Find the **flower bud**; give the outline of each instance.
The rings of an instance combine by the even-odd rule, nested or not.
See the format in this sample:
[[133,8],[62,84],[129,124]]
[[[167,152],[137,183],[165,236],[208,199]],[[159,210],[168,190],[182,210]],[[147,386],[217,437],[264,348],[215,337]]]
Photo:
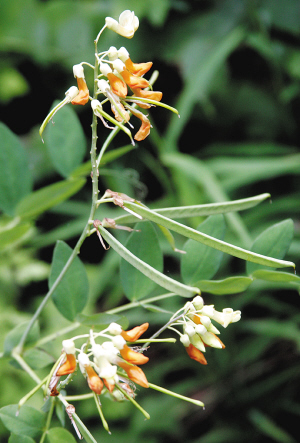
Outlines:
[[107,76],[107,74],[112,73],[112,70],[110,66],[106,63],[104,63],[100,62],[100,68],[99,66],[100,71],[103,75]]
[[184,328],[184,333],[188,335],[190,337],[192,337],[196,333],[195,329],[191,324],[187,324]]
[[121,61],[125,63],[128,58],[129,58],[129,54],[126,48],[125,47],[121,47],[118,51],[118,57]]
[[126,344],[126,340],[120,335],[118,335],[114,337],[113,336],[112,341],[115,347],[119,350],[123,349]]
[[192,302],[192,303],[194,306],[196,310],[201,310],[203,308],[204,302],[202,297],[198,295],[199,296],[194,297],[193,301]]
[[83,79],[85,78],[84,73],[84,69],[82,65],[81,64],[77,64],[73,66],[73,73],[75,78],[83,78]]
[[75,354],[75,345],[73,340],[63,340],[62,343],[63,349],[66,354]]
[[111,46],[107,52],[107,55],[110,61],[112,61],[116,59],[117,57],[118,59],[118,51],[116,47],[112,46]]
[[112,66],[113,64],[113,67],[117,72],[121,73],[125,68],[125,64],[120,59],[116,59],[115,61],[114,59]]
[[109,325],[108,330],[108,331],[110,334],[117,335],[121,334],[122,330],[121,326],[118,324],[114,322],[113,322]]
[[79,93],[79,89],[75,86],[73,86],[69,88],[65,93],[65,95],[68,100],[68,102],[71,102]]
[[186,347],[188,347],[190,343],[191,343],[188,335],[186,334],[184,334],[180,336],[180,340],[182,344]]
[[197,325],[195,326],[195,330],[197,334],[201,335],[207,332],[207,330],[205,326],[202,324]]

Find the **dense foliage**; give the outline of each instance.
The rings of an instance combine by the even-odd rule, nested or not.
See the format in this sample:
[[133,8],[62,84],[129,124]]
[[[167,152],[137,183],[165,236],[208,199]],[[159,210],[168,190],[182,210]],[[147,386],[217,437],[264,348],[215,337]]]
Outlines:
[[[109,31],[100,38],[99,50],[126,45],[134,62],[153,61],[159,75],[154,88],[163,92],[163,102],[179,109],[180,117],[160,107],[150,109],[152,128],[149,137],[132,147],[126,134],[120,132],[110,145],[99,170],[100,191],[110,189],[124,193],[146,204],[150,209],[226,202],[264,195],[242,211],[211,215],[200,211],[183,219],[187,226],[242,248],[280,260],[285,258],[299,266],[299,211],[300,135],[298,122],[300,113],[300,2],[295,0],[148,0],[76,1],[0,0],[0,134],[0,204],[2,212],[0,220],[0,308],[1,353],[0,441],[31,443],[41,437],[40,425],[48,413],[41,389],[26,404],[32,423],[30,430],[16,423],[14,405],[36,384],[10,356],[30,319],[61,270],[58,258],[67,257],[84,228],[90,209],[91,190],[89,148],[91,141],[91,109],[66,107],[55,117],[55,137],[46,134],[44,145],[38,134],[39,127],[52,106],[74,82],[72,66],[82,61],[94,63],[93,42],[107,16],[116,17],[125,9],[135,10],[141,26],[131,41]],[[152,383],[205,402],[205,409],[158,392],[138,388],[136,400],[152,417],[147,421],[130,402],[114,402],[104,397],[101,401],[112,435],[104,431],[93,400],[76,402],[76,411],[97,441],[148,441],[219,443],[224,442],[296,442],[299,405],[299,296],[300,280],[290,267],[278,270],[240,259],[198,243],[172,231],[176,248],[189,253],[183,254],[171,248],[173,238],[154,224],[141,222],[137,232],[114,231],[112,235],[136,254],[139,244],[149,242],[144,260],[166,275],[186,284],[199,285],[206,304],[214,304],[219,311],[229,306],[242,312],[242,320],[221,331],[226,350],[207,348],[207,367],[189,359],[181,343],[150,345],[146,374]],[[24,359],[42,380],[61,353],[61,340],[73,334],[43,343],[43,339],[78,322],[83,326],[93,324],[93,315],[104,312],[118,313],[118,307],[130,302],[137,306],[120,313],[124,328],[149,321],[152,335],[187,301],[181,297],[168,297],[154,304],[142,301],[165,293],[161,287],[136,273],[132,279],[129,265],[112,250],[104,251],[96,235],[92,235],[81,245],[80,256],[68,283],[66,304],[58,293],[46,305],[26,341]],[[47,440],[72,442],[73,427],[58,404],[51,431]],[[123,216],[123,210],[107,204],[97,210],[98,219]],[[68,387],[68,395],[82,394],[86,388],[85,380],[77,378]],[[98,124],[99,147],[106,140],[110,130]],[[65,127],[72,127],[72,132],[64,139]],[[92,84],[92,75],[87,71],[87,83]],[[122,220],[134,227],[129,216]]]

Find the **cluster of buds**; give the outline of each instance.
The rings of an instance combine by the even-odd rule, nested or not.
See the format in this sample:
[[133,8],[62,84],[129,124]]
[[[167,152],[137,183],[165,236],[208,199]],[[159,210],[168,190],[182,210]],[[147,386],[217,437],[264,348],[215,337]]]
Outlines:
[[[79,350],[75,348],[74,340],[65,340],[62,342],[63,352],[56,365],[49,384],[50,395],[55,396],[59,394],[57,387],[60,377],[74,373],[78,365],[81,372],[87,380],[88,385],[91,390],[98,395],[100,395],[104,387],[116,398],[120,398],[120,390],[114,388],[121,388],[134,398],[133,382],[148,389],[149,385],[146,376],[139,366],[148,362],[149,358],[140,352],[129,347],[127,342],[131,343],[136,341],[148,328],[149,324],[145,323],[128,331],[123,331],[120,325],[116,323],[111,323],[106,329],[98,333],[90,331],[88,343],[83,344]],[[101,339],[102,344],[96,343],[96,339]],[[83,337],[81,335],[75,338],[78,339]],[[93,355],[93,362],[89,359]]]
[[[95,66],[82,62],[73,66],[73,71],[78,87],[73,86],[67,90],[65,99],[56,106],[48,115],[41,126],[40,131],[41,136],[47,124],[61,107],[69,103],[76,105],[85,105],[90,101],[93,112],[107,128],[113,129],[117,126],[129,136],[132,142],[144,140],[150,133],[151,124],[146,114],[136,108],[148,109],[152,106],[158,105],[166,108],[178,114],[177,110],[161,102],[163,92],[153,91],[149,81],[143,77],[152,68],[152,62],[140,63],[133,63],[125,46],[118,49],[113,46],[106,51],[95,54],[96,60]],[[127,38],[132,38],[139,25],[138,19],[132,11],[126,10],[119,16],[119,22],[110,17],[106,17],[106,23],[94,41],[97,42],[103,30],[107,28]],[[90,97],[89,90],[85,78],[83,64],[94,69],[96,89],[93,97]],[[126,125],[127,123],[131,126],[129,122],[131,114],[141,120],[141,125],[133,140],[131,132]],[[103,104],[109,100],[113,117],[103,110]],[[101,100],[97,99],[100,94],[105,97]],[[128,87],[132,93],[128,96]],[[113,124],[113,127],[109,126],[108,121]]]
[[[234,311],[230,308],[226,308],[221,312],[215,310],[214,305],[205,305],[202,296],[196,296],[191,302],[187,302],[183,308],[174,314],[170,321],[171,325],[170,329],[174,329],[172,326],[180,325],[183,326],[183,334],[180,333],[175,329],[180,335],[180,340],[185,347],[190,358],[197,361],[202,364],[206,365],[207,361],[203,354],[206,350],[206,347],[212,347],[224,350],[225,346],[218,336],[221,332],[213,325],[212,320],[220,324],[225,328],[231,323],[234,323],[240,320],[241,316],[241,311]],[[178,315],[181,310],[183,310],[183,314]],[[172,323],[172,318],[175,321]]]

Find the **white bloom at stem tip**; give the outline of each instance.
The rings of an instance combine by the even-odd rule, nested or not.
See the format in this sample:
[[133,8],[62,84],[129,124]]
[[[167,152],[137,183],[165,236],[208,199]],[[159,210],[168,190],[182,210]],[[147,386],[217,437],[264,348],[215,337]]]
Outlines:
[[77,64],[73,66],[73,73],[75,78],[85,78],[84,73],[84,69],[82,65],[81,64]]
[[135,16],[134,11],[126,10],[121,13],[119,17],[119,22],[110,17],[106,17],[105,21],[106,27],[117,33],[122,36],[128,38],[132,38],[135,32],[139,26],[139,22],[138,17]]
[[67,354],[75,354],[75,345],[73,340],[63,340],[62,343],[63,349],[66,353]]

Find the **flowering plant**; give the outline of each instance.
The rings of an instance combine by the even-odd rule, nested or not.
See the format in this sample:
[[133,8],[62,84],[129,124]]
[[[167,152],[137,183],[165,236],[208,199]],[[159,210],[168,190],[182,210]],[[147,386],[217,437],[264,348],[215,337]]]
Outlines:
[[[46,425],[39,442],[44,441],[50,428],[55,405],[59,403],[63,405],[79,438],[84,437],[87,442],[96,441],[76,412],[73,402],[93,397],[104,428],[110,433],[102,408],[101,399],[104,395],[115,401],[129,401],[148,419],[150,415],[136,402],[137,387],[149,388],[202,407],[204,402],[168,390],[151,382],[151,369],[143,371],[140,367],[151,360],[151,348],[160,342],[174,346],[177,334],[190,359],[205,365],[209,362],[204,355],[206,348],[224,349],[225,346],[219,337],[220,333],[213,321],[225,327],[241,320],[241,311],[226,307],[219,311],[212,305],[206,305],[200,291],[214,293],[235,290],[236,281],[212,282],[202,268],[209,260],[217,268],[222,252],[249,262],[250,276],[241,279],[244,290],[255,279],[267,272],[263,267],[294,267],[294,263],[283,260],[281,252],[270,257],[259,246],[250,251],[223,240],[224,220],[222,213],[250,208],[269,198],[269,193],[231,202],[169,208],[151,209],[136,199],[124,193],[122,189],[113,190],[107,189],[99,199],[99,171],[108,147],[119,131],[123,131],[133,145],[144,140],[151,133],[151,122],[145,112],[159,106],[176,114],[176,109],[162,102],[162,92],[152,90],[158,74],[154,72],[150,79],[145,78],[152,67],[152,62],[137,63],[132,61],[126,47],[111,47],[99,53],[98,46],[102,33],[107,29],[132,39],[140,24],[133,11],[123,11],[118,21],[108,16],[95,41],[95,65],[83,61],[73,66],[73,73],[77,83],[68,89],[63,100],[53,107],[39,128],[41,137],[52,119],[58,119],[63,108],[72,105],[90,106],[92,114],[92,140],[88,168],[92,182],[92,202],[83,231],[73,250],[60,240],[55,247],[49,280],[49,290],[32,318],[6,351],[35,382],[36,386],[12,409],[16,417],[21,416],[26,409],[25,403],[41,388],[49,405]],[[121,258],[121,276],[125,293],[130,303],[99,313],[95,317],[82,314],[88,300],[87,275],[81,260],[77,257],[85,239],[98,237],[104,250],[114,249]],[[61,356],[56,355],[54,366],[41,380],[23,356],[28,340],[43,309],[51,296],[60,314],[73,323],[36,343],[36,349],[58,337],[63,337]],[[134,308],[139,299],[154,309],[160,301],[172,297],[184,297],[192,300],[182,304],[176,312],[168,312],[170,318],[155,333],[147,322],[129,329],[123,318],[116,314]],[[158,237],[153,225],[159,229],[174,253],[182,255],[182,282],[163,273]],[[38,215],[42,197],[36,194],[36,199],[20,201],[14,227]],[[80,189],[83,170],[79,167],[56,191],[63,199]],[[77,379],[78,372],[86,382],[83,388],[89,391],[76,396],[68,395],[69,384]],[[196,230],[173,219],[211,215]],[[108,137],[100,149],[97,144],[98,123],[103,123],[103,131],[108,131]],[[131,233],[125,246],[119,239],[118,234],[112,235],[109,229],[126,231]],[[116,217],[110,219],[102,208],[106,204],[113,204],[119,211]],[[171,231],[188,239],[181,250],[177,248]],[[148,300],[143,299],[153,287],[165,289],[166,293],[156,293]],[[47,128],[46,141],[56,130],[58,120]],[[132,116],[140,120],[140,126],[133,136]],[[85,74],[89,68],[93,73],[93,85],[89,86]],[[50,193],[46,205],[56,204],[57,196]],[[277,228],[280,232],[290,232],[290,223]],[[172,337],[158,338],[165,331],[171,331]],[[149,328],[152,332],[147,339],[140,338]],[[85,331],[69,337],[77,328]],[[138,220],[138,225],[133,228],[126,226]],[[99,213],[103,216],[102,222],[97,218]],[[280,278],[279,270],[273,278]],[[32,417],[29,412],[28,423]]]

